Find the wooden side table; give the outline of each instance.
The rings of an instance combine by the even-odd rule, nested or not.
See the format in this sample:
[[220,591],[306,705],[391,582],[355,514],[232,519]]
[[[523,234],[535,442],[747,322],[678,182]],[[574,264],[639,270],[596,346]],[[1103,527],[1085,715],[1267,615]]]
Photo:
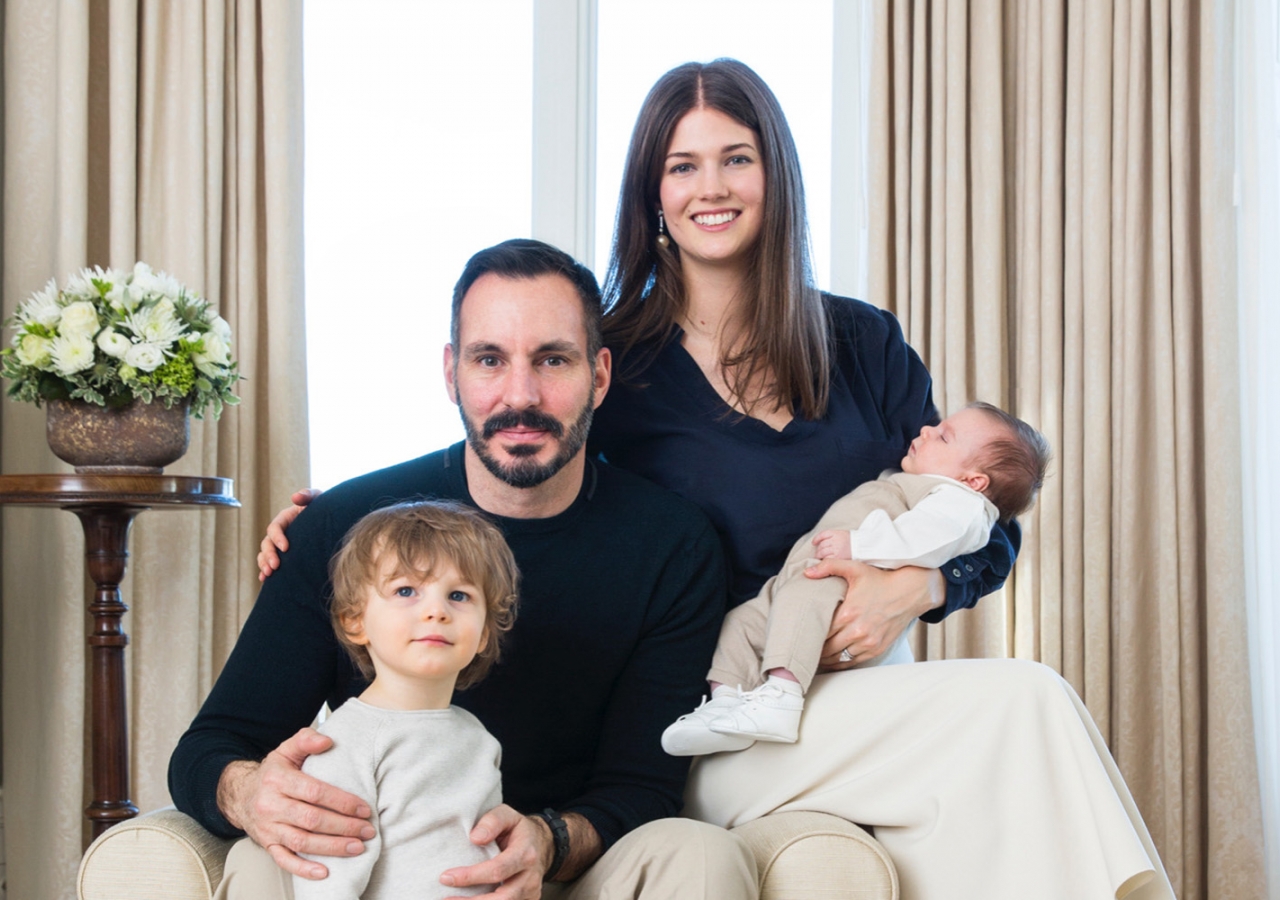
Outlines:
[[96,587],[88,608],[94,623],[86,640],[91,652],[90,684],[93,799],[85,811],[95,837],[114,824],[137,815],[138,811],[130,799],[124,658],[128,637],[121,624],[126,609],[119,588],[128,560],[128,535],[134,516],[147,509],[177,509],[194,506],[237,508],[232,479],[165,475],[111,475],[45,474],[0,476],[0,504],[65,508],[78,516],[84,529],[86,568]]

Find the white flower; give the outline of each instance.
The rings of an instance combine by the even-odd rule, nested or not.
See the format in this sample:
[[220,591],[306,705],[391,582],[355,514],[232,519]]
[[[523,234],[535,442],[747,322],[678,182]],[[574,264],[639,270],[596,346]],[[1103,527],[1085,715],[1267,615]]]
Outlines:
[[165,297],[172,299],[177,299],[183,292],[183,287],[181,283],[171,275],[165,272],[157,273],[157,280],[160,286],[161,292]]
[[95,274],[93,270],[85,268],[70,275],[64,290],[66,294],[77,297],[94,296],[97,292],[90,280]]
[[89,337],[82,335],[64,335],[52,340],[51,354],[55,370],[64,377],[80,372],[93,366],[95,354],[93,341]]
[[128,281],[132,293],[139,297],[143,297],[151,293],[158,293],[155,275],[150,266],[143,262],[139,261],[135,265]]
[[202,336],[203,351],[191,355],[192,363],[203,373],[212,377],[219,377],[226,374],[225,370],[230,361],[230,348],[220,335],[211,330]]
[[164,272],[156,272],[143,262],[139,262],[135,265],[130,282],[130,291],[140,297],[155,296],[160,296],[175,300],[182,292],[182,286],[174,277]]
[[55,279],[51,279],[42,290],[33,294],[18,311],[18,319],[23,322],[33,322],[51,328],[57,325],[62,315],[62,308],[58,302],[58,291]]
[[126,326],[144,342],[157,344],[167,348],[184,335],[184,326],[175,316],[173,303],[166,298],[152,306],[139,308],[126,319]]
[[115,311],[125,313],[134,311],[141,298],[130,291],[129,287],[123,280],[118,278],[114,281],[106,296],[108,302]]
[[12,329],[1,368],[13,380],[8,393],[21,401],[38,403],[49,396],[76,393],[97,404],[107,395],[175,397],[176,385],[157,386],[139,383],[140,373],[154,373],[174,358],[190,359],[201,375],[186,393],[198,417],[212,404],[215,418],[224,405],[238,402],[231,389],[236,379],[231,350],[232,330],[206,300],[189,291],[174,277],[140,262],[125,271],[95,267],[82,269],[68,276],[61,291],[54,279],[19,305],[8,323]]
[[93,337],[101,326],[94,304],[88,301],[78,301],[70,304],[63,309],[58,329],[62,335],[71,336],[75,335]]
[[98,347],[106,354],[114,358],[123,359],[128,351],[133,345],[129,338],[107,327],[98,337],[96,342]]
[[53,343],[51,339],[34,334],[24,334],[16,343],[16,356],[20,363],[37,368],[46,367],[50,360]]
[[152,343],[138,343],[130,346],[124,357],[124,361],[129,365],[141,371],[150,372],[154,370],[164,363],[165,357],[162,347]]
[[[223,317],[214,314],[210,324],[210,331],[217,334],[223,341],[229,344],[232,337],[232,332],[229,324]],[[211,314],[213,309],[210,309]]]

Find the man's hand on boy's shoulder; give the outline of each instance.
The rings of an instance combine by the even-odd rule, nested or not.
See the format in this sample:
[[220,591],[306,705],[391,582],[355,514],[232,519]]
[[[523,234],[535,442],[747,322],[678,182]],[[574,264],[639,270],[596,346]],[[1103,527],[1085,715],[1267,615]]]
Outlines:
[[302,728],[259,762],[244,760],[231,763],[222,771],[217,790],[217,803],[225,818],[270,853],[275,862],[285,871],[308,879],[322,879],[329,873],[322,864],[300,857],[299,852],[325,856],[358,856],[364,849],[363,841],[374,837],[374,830],[368,819],[372,811],[363,800],[301,772],[306,757],[329,750],[331,739],[310,728]]

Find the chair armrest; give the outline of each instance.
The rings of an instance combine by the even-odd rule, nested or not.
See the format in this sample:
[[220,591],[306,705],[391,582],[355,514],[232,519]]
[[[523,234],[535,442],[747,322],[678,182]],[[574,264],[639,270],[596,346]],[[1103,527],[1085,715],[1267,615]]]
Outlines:
[[77,879],[78,900],[209,900],[222,877],[225,858],[234,841],[217,838],[205,830],[193,819],[169,806],[115,825],[97,838],[86,851],[81,862]]
[[748,844],[756,858],[761,884],[760,900],[789,900],[800,897],[810,900],[899,900],[899,887],[896,871],[884,848],[865,830],[845,820],[825,813],[794,811],[771,814],[736,827],[732,830]]
[[[733,829],[748,845],[755,856],[761,881],[760,900],[784,900],[801,896],[809,900],[899,900],[898,879],[887,853],[866,831],[842,819],[823,813],[797,811],[771,814]],[[225,858],[234,841],[215,838],[189,817],[170,807],[115,825],[92,843],[82,859],[77,880],[78,900],[210,900],[222,877]]]

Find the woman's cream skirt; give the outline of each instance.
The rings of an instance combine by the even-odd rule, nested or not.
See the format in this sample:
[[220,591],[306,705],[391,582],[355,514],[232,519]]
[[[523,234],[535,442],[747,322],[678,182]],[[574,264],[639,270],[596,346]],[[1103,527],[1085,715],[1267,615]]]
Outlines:
[[686,815],[729,828],[775,811],[811,810],[829,813],[871,827],[898,867],[903,900],[944,900],[950,898],[997,900],[1114,898],[1173,900],[1173,894],[1149,834],[1123,780],[1088,711],[1068,683],[1046,666],[1017,660],[960,660],[863,669],[818,676],[807,697],[798,744],[757,743],[746,750],[697,759],[686,792]]

